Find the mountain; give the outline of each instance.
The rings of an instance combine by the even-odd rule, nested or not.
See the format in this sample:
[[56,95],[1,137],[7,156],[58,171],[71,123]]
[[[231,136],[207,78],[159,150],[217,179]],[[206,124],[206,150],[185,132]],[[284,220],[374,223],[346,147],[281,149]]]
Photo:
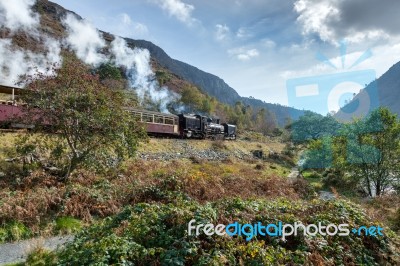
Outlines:
[[[153,63],[173,74],[175,79],[173,84],[180,84],[181,88],[189,83],[193,84],[197,87],[204,93],[216,98],[220,102],[234,106],[236,102],[241,102],[246,105],[250,105],[255,110],[263,108],[274,114],[279,125],[283,126],[288,118],[296,119],[303,114],[303,111],[277,104],[272,104],[252,98],[242,97],[231,87],[220,78],[212,74],[208,73],[186,63],[171,58],[163,49],[148,41],[144,40],[137,40],[124,38],[130,47],[137,47],[149,50]],[[65,9],[61,6],[52,2],[45,0],[38,0],[33,8],[40,14],[41,23],[41,30],[46,33],[59,38],[65,36],[65,27],[61,22],[67,13],[73,13],[79,20],[81,17],[73,12]],[[22,47],[30,46],[33,40],[26,40],[24,36],[20,36],[18,45]],[[105,40],[111,42],[114,37],[110,33],[102,32]]]
[[392,112],[400,115],[400,106],[399,102],[400,96],[400,61],[394,65],[386,72],[380,77],[369,84],[354,97],[351,102],[342,108],[335,116],[341,120],[348,121],[352,118],[345,114],[352,113],[358,109],[362,111],[357,116],[361,115],[365,115],[365,108],[359,108],[359,104],[364,102],[368,104],[374,108],[380,106],[389,108]]
[[220,78],[212,74],[208,73],[186,63],[173,59],[162,49],[149,41],[141,40],[136,40],[125,38],[128,44],[132,46],[144,48],[149,50],[153,58],[162,66],[178,76],[194,84],[209,95],[214,97],[220,102],[232,105],[239,101],[243,102],[245,105],[249,105],[254,109],[258,109],[265,108],[274,114],[279,125],[283,126],[286,122],[287,118],[296,119],[305,113],[301,110],[300,110],[289,107],[276,104],[267,103],[257,99],[245,97],[241,97],[237,92]]

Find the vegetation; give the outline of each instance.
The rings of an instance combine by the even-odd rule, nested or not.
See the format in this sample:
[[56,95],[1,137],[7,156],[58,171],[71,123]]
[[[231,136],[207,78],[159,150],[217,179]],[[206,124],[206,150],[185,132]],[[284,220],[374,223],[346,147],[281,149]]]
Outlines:
[[[81,169],[74,172],[68,182],[60,182],[51,175],[36,171],[19,183],[12,179],[1,179],[0,223],[6,223],[12,219],[17,220],[32,232],[29,236],[41,234],[42,230],[67,233],[79,230],[80,225],[92,225],[88,227],[83,226],[75,241],[59,252],[49,252],[39,249],[31,253],[26,265],[55,265],[128,264],[147,265],[151,264],[178,265],[243,264],[266,265],[294,263],[300,265],[334,265],[344,261],[349,265],[353,264],[368,265],[397,264],[395,253],[399,251],[398,236],[389,229],[389,225],[395,230],[395,224],[382,224],[364,213],[361,207],[346,200],[326,202],[311,198],[316,193],[305,183],[292,183],[285,178],[279,164],[262,160],[238,160],[233,158],[224,162],[192,162],[188,160],[161,162],[129,161],[124,163],[115,171],[104,174],[95,174]],[[247,242],[241,237],[210,237],[202,235],[197,238],[187,234],[187,222],[193,218],[201,222],[226,223],[235,221],[248,222],[262,221],[266,223],[281,221],[290,223],[301,221],[306,224],[321,221],[328,223],[348,222],[353,226],[380,224],[385,226],[385,237],[373,238],[365,236],[333,237],[293,237],[284,242],[277,238],[258,237]],[[228,150],[241,145],[254,145],[250,141],[226,142],[220,149]],[[145,149],[168,149],[169,142],[152,140],[153,146]],[[205,145],[215,146],[213,142],[199,142],[191,144],[199,148]],[[385,221],[396,218],[394,214]],[[374,209],[364,204],[365,209]]]
[[60,168],[60,174],[66,180],[78,166],[83,165],[96,169],[115,166],[124,158],[133,156],[140,140],[146,135],[143,129],[125,109],[132,106],[131,97],[125,97],[126,92],[119,90],[113,90],[101,84],[99,77],[91,74],[85,65],[70,55],[64,58],[63,64],[55,77],[45,79],[39,75],[27,77],[29,90],[23,95],[23,101],[29,105],[24,123],[35,126],[33,133],[47,128],[58,134],[52,135],[44,134],[36,135],[37,143],[30,143],[29,138],[25,138],[25,145],[21,150],[24,156],[35,151],[37,145],[42,146],[50,151],[52,157],[51,166]]
[[[356,227],[374,224],[360,211],[358,206],[342,200],[334,202],[314,201],[310,202],[279,200],[272,201],[258,200],[245,200],[235,198],[203,204],[198,203],[178,193],[168,195],[168,203],[142,203],[125,209],[117,215],[85,230],[65,249],[56,254],[55,264],[68,265],[91,265],[96,264],[107,265],[124,264],[147,265],[151,264],[164,265],[273,265],[277,264],[316,265],[374,265],[395,264],[399,262],[393,242],[387,237],[358,236],[353,234],[346,237],[334,236],[319,236],[315,237],[301,235],[290,237],[285,242],[278,238],[257,236],[249,242],[242,237],[198,236],[188,235],[187,224],[192,218],[201,223],[227,223],[235,221],[252,224],[261,221],[268,223],[301,221],[306,224],[321,222],[340,224],[344,222]],[[388,229],[387,234],[393,236],[392,232]],[[55,256],[50,254],[51,259]]]
[[299,144],[306,143],[307,141],[320,139],[324,137],[336,136],[341,126],[336,120],[335,118],[330,115],[324,116],[314,113],[310,111],[306,111],[304,115],[289,125],[291,132],[291,136],[294,143]]
[[37,248],[35,249],[29,253],[25,263],[17,264],[18,265],[31,265],[38,266],[53,265],[56,263],[56,259],[55,255],[43,248]]
[[[356,121],[353,124],[346,126],[344,135],[347,141],[347,152],[346,156],[337,156],[337,164],[342,167],[354,178],[361,181],[369,196],[377,195],[378,196],[390,189],[396,184],[400,182],[398,175],[400,164],[399,156],[400,152],[400,124],[396,115],[390,113],[388,109],[381,108],[373,112],[364,119]],[[342,137],[336,144],[338,148],[344,150]]]
[[[320,126],[316,126],[316,118],[310,119],[310,117],[301,119],[299,121],[293,129],[293,135],[302,137],[303,141],[308,140],[308,149],[305,154],[306,160],[303,165],[304,168],[325,169],[329,169],[336,174],[329,178],[343,179],[348,174],[354,182],[359,182],[362,188],[365,189],[369,196],[379,196],[399,183],[399,179],[397,175],[400,165],[399,157],[400,151],[400,124],[396,115],[392,114],[387,109],[381,108],[374,111],[369,115],[363,119],[358,119],[351,123],[340,125],[334,123],[330,117],[319,120]],[[341,128],[334,133],[332,131],[332,127]],[[310,123],[315,127],[310,128]],[[347,184],[344,181],[342,185]]]
[[58,232],[68,234],[74,233],[78,231],[82,228],[82,224],[81,221],[72,217],[60,217],[56,219],[56,228],[55,228]]
[[101,65],[100,66],[97,70],[98,75],[101,80],[110,79],[116,80],[120,80],[122,79],[122,75],[120,70],[117,67],[110,63],[106,63]]
[[16,241],[27,238],[31,236],[31,232],[25,225],[20,222],[16,221],[11,221],[0,227],[0,244],[1,242],[12,241]]

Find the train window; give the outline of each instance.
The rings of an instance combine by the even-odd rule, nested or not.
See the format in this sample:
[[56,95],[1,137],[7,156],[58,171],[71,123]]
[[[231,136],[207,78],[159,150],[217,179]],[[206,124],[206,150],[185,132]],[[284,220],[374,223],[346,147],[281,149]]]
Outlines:
[[158,123],[163,124],[164,122],[164,117],[162,116],[155,116],[155,123]]
[[142,114],[140,113],[134,112],[134,114],[133,112],[134,116],[137,120],[138,121],[142,121]]
[[143,114],[142,121],[144,122],[153,123],[153,120],[154,116],[152,115],[147,114]]
[[165,120],[165,124],[173,125],[174,123],[174,119],[172,118],[167,118],[166,116]]

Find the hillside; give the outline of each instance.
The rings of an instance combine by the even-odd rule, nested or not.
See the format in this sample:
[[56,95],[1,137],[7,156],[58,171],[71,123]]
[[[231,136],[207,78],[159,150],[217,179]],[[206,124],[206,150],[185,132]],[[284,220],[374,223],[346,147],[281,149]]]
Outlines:
[[220,102],[232,105],[241,100],[246,105],[250,105],[254,109],[258,109],[265,108],[274,113],[280,125],[284,125],[286,117],[297,118],[303,114],[303,111],[288,107],[276,104],[267,103],[260,100],[246,97],[242,97],[231,87],[220,78],[212,74],[203,71],[186,63],[171,58],[163,49],[148,41],[142,40],[135,40],[126,38],[128,44],[137,47],[141,47],[149,50],[152,56],[159,64],[178,76],[192,83],[200,88],[209,95],[214,97]]
[[[393,112],[400,115],[400,106],[398,100],[400,97],[400,61],[394,65],[380,77],[374,81],[369,84],[355,96],[351,102],[341,109],[336,115],[336,116],[340,118],[344,118],[344,111],[349,113],[354,110],[357,109],[359,100],[362,99],[368,95],[372,96],[372,104],[373,106],[377,105],[390,108],[389,109]],[[373,96],[378,96],[378,99],[377,99]]]
[[[251,98],[242,97],[231,87],[220,78],[212,74],[203,71],[186,63],[171,58],[163,49],[148,41],[144,40],[135,40],[124,37],[129,47],[134,47],[143,48],[149,50],[156,71],[160,68],[172,73],[172,80],[168,86],[172,84],[172,90],[176,92],[180,92],[183,86],[187,86],[188,84],[192,84],[199,88],[203,93],[216,98],[219,102],[233,106],[237,102],[241,101],[245,105],[250,105],[255,110],[263,108],[273,113],[279,125],[283,126],[288,117],[296,118],[302,115],[303,111],[288,107],[276,104],[267,103],[263,101]],[[39,0],[35,7],[41,15],[41,26],[43,31],[57,37],[63,36],[65,29],[61,22],[67,13],[71,12],[56,4],[49,1]],[[110,34],[102,31],[104,39],[110,42],[114,37]],[[74,13],[80,20],[81,17]],[[24,45],[23,42],[18,45]]]

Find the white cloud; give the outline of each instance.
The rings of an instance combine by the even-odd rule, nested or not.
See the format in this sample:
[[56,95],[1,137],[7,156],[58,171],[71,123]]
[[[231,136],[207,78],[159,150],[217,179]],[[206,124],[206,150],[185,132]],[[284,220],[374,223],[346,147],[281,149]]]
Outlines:
[[35,27],[39,24],[39,15],[32,13],[32,7],[36,1],[34,0],[0,0],[0,20],[1,24],[8,28],[9,28],[13,31],[20,29],[31,29]]
[[350,43],[360,43],[368,41],[377,41],[388,40],[390,39],[390,35],[384,31],[382,30],[368,30],[370,31],[360,32],[355,32],[351,35],[347,36],[345,39]]
[[[374,9],[379,8],[379,5],[383,5],[379,1],[371,0],[365,2],[361,1],[315,0],[297,0],[294,4],[294,9],[299,15],[297,20],[302,27],[303,33],[305,35],[317,34],[321,40],[335,44],[337,44],[340,39],[344,39],[351,43],[359,43],[367,41],[379,41],[383,39],[388,39],[388,32],[391,26],[390,23],[391,19],[389,14],[386,18],[379,18],[384,12],[371,16],[367,19],[360,13],[369,12]],[[377,25],[370,25],[371,21],[377,21]],[[349,10],[345,10],[351,8],[355,13],[349,14]],[[356,10],[357,6],[359,11]]]
[[251,35],[246,28],[242,27],[240,27],[237,32],[236,35],[237,38],[242,39],[246,39],[250,37],[251,37]]
[[148,30],[147,26],[141,23],[135,23],[133,29],[134,29],[134,33],[140,35],[144,35],[148,34],[149,31]]
[[215,37],[217,41],[223,41],[229,38],[230,32],[230,30],[228,26],[224,24],[225,25],[219,24],[218,23],[215,27]]
[[117,24],[117,25],[113,31],[115,34],[126,37],[138,38],[142,38],[147,36],[149,32],[147,26],[143,24],[138,22],[134,22],[128,14],[124,13],[121,13],[119,17],[119,21],[115,23]]
[[262,39],[261,42],[264,47],[268,49],[272,49],[276,47],[276,43],[270,39],[268,38],[264,38],[266,39]]
[[107,45],[97,29],[93,27],[90,23],[84,20],[80,21],[73,15],[69,13],[62,23],[67,27],[68,35],[65,41],[68,46],[73,50],[74,50],[78,58],[88,64],[94,65],[96,66],[100,64],[105,61],[105,56],[98,52]]
[[241,48],[236,48],[228,50],[228,54],[242,61],[247,61],[253,58],[255,58],[259,56],[260,54],[258,50],[256,49],[247,49],[243,47],[239,47]]
[[303,34],[308,35],[306,34],[317,33],[323,41],[331,41],[336,38],[335,33],[333,28],[329,27],[328,22],[331,20],[338,19],[339,11],[337,7],[333,3],[333,1],[329,0],[316,1],[314,0],[298,0],[294,5],[294,9],[300,16],[296,19],[303,25]]
[[129,26],[132,24],[132,21],[129,15],[125,13],[123,13],[119,16],[121,16],[121,20],[124,25]]
[[184,1],[178,0],[149,0],[154,3],[155,3],[159,6],[164,10],[168,12],[169,15],[175,17],[175,18],[189,26],[190,26],[197,22],[198,20],[192,17],[192,13],[195,8],[194,6],[183,2]]

